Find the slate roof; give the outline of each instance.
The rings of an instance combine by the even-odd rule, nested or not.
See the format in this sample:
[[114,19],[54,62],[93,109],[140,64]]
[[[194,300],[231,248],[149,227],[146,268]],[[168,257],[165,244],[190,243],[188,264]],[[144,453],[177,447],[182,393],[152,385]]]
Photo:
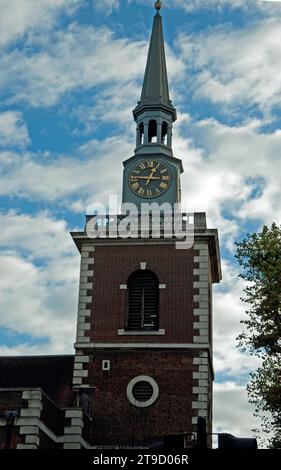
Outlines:
[[72,391],[72,379],[74,359],[74,355],[57,355],[55,356],[20,356],[0,357],[0,388],[21,388],[30,387],[41,388],[58,406],[73,406],[74,394]]

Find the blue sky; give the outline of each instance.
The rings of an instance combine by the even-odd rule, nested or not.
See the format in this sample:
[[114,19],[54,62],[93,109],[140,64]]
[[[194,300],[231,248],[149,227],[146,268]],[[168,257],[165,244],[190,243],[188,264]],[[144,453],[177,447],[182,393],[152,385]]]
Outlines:
[[[0,264],[0,354],[59,354],[73,351],[78,290],[79,256],[68,231],[83,228],[85,208],[93,200],[106,201],[107,194],[121,194],[122,176],[122,161],[134,153],[135,127],[131,111],[139,100],[154,9],[152,0],[0,0],[0,95],[0,203],[1,241]],[[165,0],[163,16],[171,97],[178,111],[178,119],[174,128],[174,154],[183,160],[185,171],[182,179],[183,199],[189,211],[207,211],[208,226],[219,228],[224,281],[214,289],[214,334],[216,382],[215,389],[215,428],[238,435],[251,435],[251,427],[256,425],[246,399],[245,386],[249,371],[257,366],[257,360],[241,354],[235,347],[235,338],[241,330],[240,322],[245,309],[240,300],[243,286],[234,257],[234,242],[247,233],[273,221],[280,223],[281,73],[281,3],[250,0]]]

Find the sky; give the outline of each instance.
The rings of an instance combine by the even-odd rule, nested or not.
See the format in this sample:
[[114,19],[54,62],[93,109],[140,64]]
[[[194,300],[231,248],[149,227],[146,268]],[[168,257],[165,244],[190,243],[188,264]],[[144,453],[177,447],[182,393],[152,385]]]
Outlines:
[[[68,232],[83,229],[86,206],[94,200],[105,202],[108,194],[122,194],[122,161],[133,155],[136,133],[131,111],[139,101],[154,11],[152,0],[0,0],[0,224],[0,355],[58,354],[73,353],[78,298],[79,254]],[[280,150],[281,146],[281,3],[255,0],[166,0],[162,11],[171,99],[178,110],[178,119],[174,126],[173,148],[175,156],[182,159],[185,171],[182,178],[183,201],[190,212],[207,212],[208,226],[219,230],[222,259],[223,281],[214,288],[214,363],[216,375],[214,413],[215,430],[249,438],[258,424],[248,403],[245,388],[251,370],[258,366],[257,359],[243,354],[236,347],[236,337],[241,331],[240,320],[245,317],[245,305],[240,301],[243,285],[235,257],[235,241],[240,240],[249,232],[259,230],[264,224],[281,223],[279,206],[281,193]]]

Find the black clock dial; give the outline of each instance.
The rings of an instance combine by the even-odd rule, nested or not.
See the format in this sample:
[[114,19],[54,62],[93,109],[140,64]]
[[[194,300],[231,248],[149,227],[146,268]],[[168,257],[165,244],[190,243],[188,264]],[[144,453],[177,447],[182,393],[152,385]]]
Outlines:
[[147,159],[139,162],[133,167],[129,174],[129,185],[132,191],[138,196],[144,198],[154,198],[158,197],[166,191],[169,187],[171,180],[171,176],[169,168],[163,163],[155,159]]

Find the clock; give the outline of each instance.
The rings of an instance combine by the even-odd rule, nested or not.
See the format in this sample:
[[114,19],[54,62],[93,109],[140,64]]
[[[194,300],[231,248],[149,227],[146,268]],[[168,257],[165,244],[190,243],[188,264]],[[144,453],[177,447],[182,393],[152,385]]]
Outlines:
[[154,198],[158,197],[168,190],[171,182],[171,174],[169,168],[161,161],[154,159],[148,159],[140,161],[133,167],[128,176],[130,189],[138,196],[144,198]]

